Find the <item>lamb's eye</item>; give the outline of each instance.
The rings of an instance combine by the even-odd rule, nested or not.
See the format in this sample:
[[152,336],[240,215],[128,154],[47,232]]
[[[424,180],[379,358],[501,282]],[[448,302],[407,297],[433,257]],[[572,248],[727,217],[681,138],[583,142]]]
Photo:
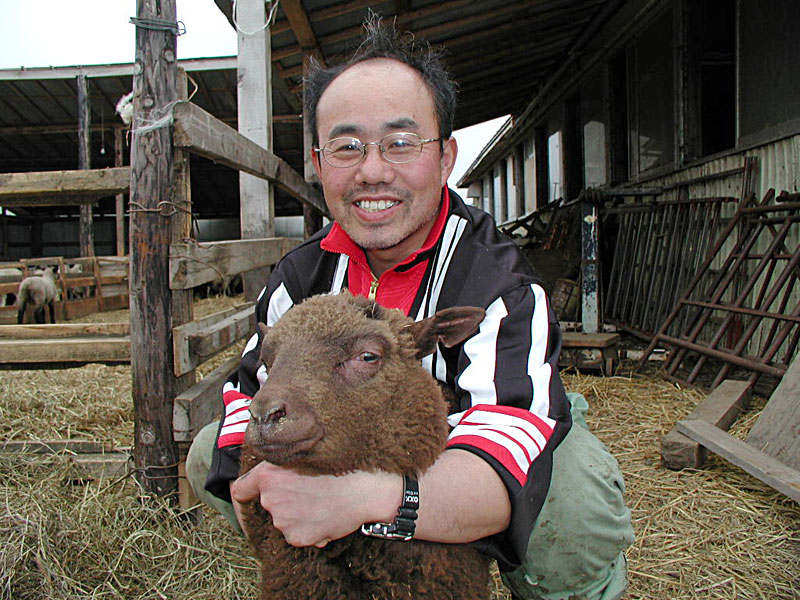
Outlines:
[[379,361],[380,357],[379,355],[368,351],[365,351],[358,356],[358,360],[368,363],[374,363]]

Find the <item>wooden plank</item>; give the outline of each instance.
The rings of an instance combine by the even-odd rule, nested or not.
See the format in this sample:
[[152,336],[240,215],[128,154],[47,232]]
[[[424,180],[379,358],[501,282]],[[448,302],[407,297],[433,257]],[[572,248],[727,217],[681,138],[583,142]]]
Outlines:
[[256,326],[254,309],[247,308],[188,337],[188,347],[190,352],[197,357],[198,364],[223,350],[254,331]]
[[75,440],[71,439],[67,440],[12,440],[4,442],[0,444],[0,452],[16,453],[49,454],[69,453],[73,454],[102,453],[117,451],[126,451],[130,448],[114,448],[103,443],[91,440]]
[[266,238],[251,240],[240,240],[195,244],[173,244],[170,249],[170,288],[174,290],[190,289],[202,284],[220,280],[223,276],[232,275],[277,263],[286,252],[301,242],[288,238]]
[[235,130],[192,103],[178,104],[174,109],[174,144],[179,147],[184,147],[195,153],[230,167],[273,182],[297,199],[312,205],[326,215],[329,215],[322,195],[281,159],[245,137]]
[[233,357],[214,370],[191,388],[176,397],[173,410],[173,431],[176,442],[192,441],[200,429],[218,417],[220,412],[222,387],[227,377],[239,365],[240,357]]
[[[750,401],[751,393],[749,381],[725,380],[702,400],[688,416],[687,420],[702,420],[723,430],[727,430]],[[677,428],[673,428],[669,433],[662,438],[661,449],[662,461],[665,466],[672,469],[693,468],[700,468],[707,458],[707,450],[700,444],[679,432]]]
[[604,348],[617,344],[621,336],[616,333],[591,333],[569,332],[564,332],[562,335],[562,343],[563,347],[572,348]]
[[744,442],[727,434],[713,425],[700,420],[681,420],[677,425],[679,431],[747,472],[773,488],[800,503],[800,471],[786,465],[769,455],[756,449]]
[[67,338],[55,339],[0,340],[0,363],[18,364],[27,363],[75,363],[98,362],[128,362],[131,356],[129,337],[119,337],[87,338],[71,339]]
[[95,296],[87,298],[62,301],[62,303],[65,313],[65,318],[70,319],[94,313],[100,312],[99,299]]
[[70,456],[69,459],[75,466],[77,473],[81,478],[98,479],[118,478],[126,475],[131,467],[131,457],[129,453],[117,452],[107,453],[79,454]]
[[128,336],[130,329],[129,322],[121,323],[99,323],[95,324],[79,323],[8,325],[0,325],[0,339],[46,339],[108,336],[113,337]]
[[794,359],[751,430],[746,443],[796,469],[800,469],[800,353]]
[[173,329],[173,339],[174,371],[177,376],[188,372],[255,330],[255,317],[252,305],[232,313],[225,311],[218,313],[212,322],[208,318],[204,319],[205,323],[198,321],[192,322]]
[[119,167],[116,168],[23,173],[0,173],[0,198],[4,207],[76,205],[96,203],[99,197],[113,195],[127,191],[130,183],[130,167]]

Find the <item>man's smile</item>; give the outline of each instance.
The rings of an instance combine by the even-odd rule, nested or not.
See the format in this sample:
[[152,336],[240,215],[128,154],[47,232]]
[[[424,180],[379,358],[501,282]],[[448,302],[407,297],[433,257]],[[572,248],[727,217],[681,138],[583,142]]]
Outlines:
[[363,199],[355,202],[355,205],[366,212],[379,212],[391,208],[399,203],[399,201],[393,200],[386,200],[382,199],[378,200]]

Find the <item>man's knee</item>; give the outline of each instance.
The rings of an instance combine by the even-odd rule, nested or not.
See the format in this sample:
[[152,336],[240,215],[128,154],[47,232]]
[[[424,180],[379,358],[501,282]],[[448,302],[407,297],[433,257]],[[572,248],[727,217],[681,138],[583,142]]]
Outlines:
[[532,532],[524,565],[506,577],[508,584],[518,597],[558,599],[574,596],[604,600],[618,597],[625,588],[625,568],[623,552],[634,540],[629,510],[625,504],[623,478],[617,462],[600,441],[583,427],[574,426],[554,453],[551,483],[546,500]]
[[204,490],[205,482],[210,468],[216,436],[218,429],[218,422],[213,422],[202,428],[195,437],[189,449],[186,460],[186,474],[189,482],[196,495],[202,498],[201,494]]

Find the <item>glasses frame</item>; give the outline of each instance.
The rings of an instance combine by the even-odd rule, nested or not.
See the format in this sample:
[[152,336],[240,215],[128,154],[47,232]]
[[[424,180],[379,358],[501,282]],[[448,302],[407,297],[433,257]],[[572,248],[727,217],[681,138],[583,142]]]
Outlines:
[[[379,149],[380,154],[383,159],[392,164],[407,164],[416,161],[422,153],[425,144],[442,140],[442,137],[435,138],[423,139],[417,134],[413,132],[395,132],[386,135],[377,141],[364,142],[358,138],[349,136],[342,136],[329,140],[321,147],[311,149],[324,159],[325,163],[334,168],[350,168],[358,165],[365,160],[367,152],[367,146],[374,145]],[[386,152],[383,143],[388,137],[396,135],[412,135],[419,139],[419,151],[414,157],[406,161],[398,161],[388,158],[385,153]],[[361,156],[357,161],[352,164],[346,165],[337,165],[330,162],[324,152],[325,147],[338,140],[356,140],[361,146]]]

